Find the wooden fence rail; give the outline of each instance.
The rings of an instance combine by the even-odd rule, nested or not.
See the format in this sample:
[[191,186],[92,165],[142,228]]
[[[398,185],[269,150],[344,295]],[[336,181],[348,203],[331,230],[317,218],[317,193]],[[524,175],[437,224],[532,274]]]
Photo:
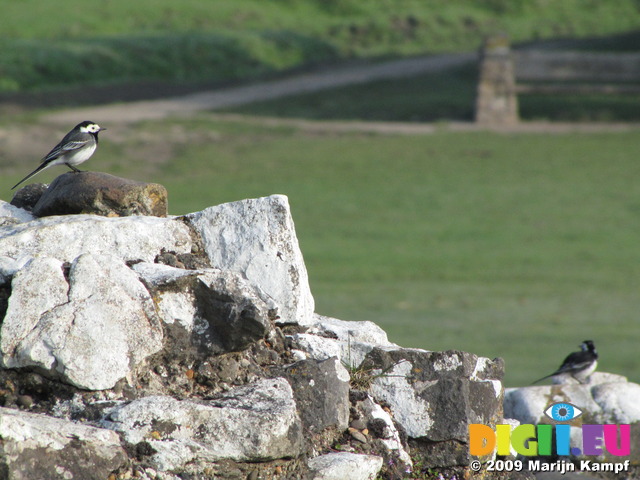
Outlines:
[[507,37],[498,36],[487,40],[481,52],[479,81],[476,102],[476,122],[489,125],[509,125],[518,122],[518,94],[615,94],[619,95],[640,94],[640,53],[604,53],[530,50],[511,51]]

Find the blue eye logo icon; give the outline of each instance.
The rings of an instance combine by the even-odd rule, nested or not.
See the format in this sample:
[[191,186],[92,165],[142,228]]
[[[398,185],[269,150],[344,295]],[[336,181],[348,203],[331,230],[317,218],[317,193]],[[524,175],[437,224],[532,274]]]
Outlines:
[[552,405],[547,408],[544,413],[553,420],[557,422],[568,422],[573,420],[579,417],[583,413],[581,409],[569,403],[561,402]]

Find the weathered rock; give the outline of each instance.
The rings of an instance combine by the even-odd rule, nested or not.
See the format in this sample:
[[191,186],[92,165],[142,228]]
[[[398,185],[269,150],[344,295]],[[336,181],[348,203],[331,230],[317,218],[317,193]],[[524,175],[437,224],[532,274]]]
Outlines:
[[365,344],[381,346],[394,346],[396,345],[388,341],[387,333],[373,322],[367,321],[347,321],[316,314],[314,314],[314,322],[308,332],[320,335],[325,335],[334,336],[344,342],[353,341]]
[[363,366],[377,367],[371,374],[375,376],[370,392],[376,400],[386,402],[393,412],[395,421],[405,430],[408,436],[429,445],[428,465],[437,466],[467,465],[470,459],[466,445],[468,438],[468,423],[494,424],[502,418],[502,384],[503,364],[500,358],[492,361],[469,353],[456,351],[432,352],[416,349],[403,349],[375,348],[366,357]]
[[357,322],[341,320],[316,314],[314,314],[312,323],[306,333],[295,334],[291,336],[295,348],[304,352],[309,357],[318,360],[322,360],[336,356],[346,365],[350,367],[356,367],[361,364],[367,354],[375,347],[398,347],[389,341],[385,332],[373,322],[365,321]]
[[[234,272],[215,269],[185,270],[163,265],[142,262],[132,266],[153,294],[161,317],[165,323],[177,327],[171,329],[173,339],[181,344],[170,345],[171,349],[182,355],[197,357],[205,357],[212,354],[245,349],[253,343],[265,337],[272,327],[271,323],[277,316],[278,309],[273,300],[238,274]],[[183,330],[182,335],[176,328]]]
[[22,268],[32,259],[29,257],[22,257],[18,260],[12,258],[7,256],[0,256],[0,284],[7,282]]
[[628,378],[622,375],[604,372],[593,372],[587,379],[586,383],[590,385],[596,385],[608,383],[628,383]]
[[0,477],[14,480],[65,480],[106,479],[110,473],[126,464],[127,456],[120,444],[120,437],[113,431],[78,424],[44,415],[34,414],[6,408],[0,408]]
[[[305,478],[307,456],[328,451],[338,440],[346,448],[379,456],[320,456],[310,461],[314,478],[375,478],[384,464],[383,476],[398,478],[412,466],[408,447],[424,467],[468,465],[467,424],[501,422],[502,363],[461,352],[433,352],[401,348],[389,342],[384,331],[371,322],[348,322],[313,314],[313,302],[285,196],[276,196],[219,206],[178,219],[147,217],[108,218],[91,215],[76,215],[33,220],[26,212],[0,205],[0,255],[0,362],[0,399],[8,405],[34,409],[79,422],[91,422],[119,431],[129,459],[117,476],[132,474],[145,478],[212,478]],[[621,399],[594,382],[599,402],[626,411]],[[34,465],[25,465],[28,478],[37,478]],[[102,472],[85,478],[107,478]],[[363,385],[372,384],[369,395]]]
[[349,374],[336,357],[321,361],[305,360],[291,365],[284,369],[284,375],[292,386],[300,417],[306,432],[310,434],[317,434],[328,428],[332,428],[341,433],[348,426],[349,414]]
[[30,213],[42,195],[48,189],[48,184],[40,183],[34,183],[25,186],[17,191],[14,195],[11,201],[11,204]]
[[153,396],[134,401],[113,411],[105,425],[121,432],[126,440],[134,445],[146,441],[154,452],[150,457],[151,466],[160,470],[176,471],[195,459],[211,462],[225,458],[240,461],[256,461],[299,456],[303,450],[302,430],[291,388],[285,378],[265,379],[245,386],[232,389],[223,396],[215,400],[197,402],[188,400],[180,401],[166,396]]
[[152,262],[163,249],[180,253],[191,253],[192,241],[190,229],[180,220],[141,216],[117,218],[109,218],[92,215],[75,215],[70,216],[49,217],[25,223],[0,227],[0,256],[8,256],[15,259],[27,256],[49,256],[65,262],[71,262],[83,253],[106,254],[114,255],[126,261],[141,260]]
[[382,467],[383,459],[377,456],[356,454],[345,452],[339,452],[318,456],[308,461],[308,465],[310,470],[310,480],[374,480]]
[[115,216],[146,215],[161,217],[166,217],[168,212],[168,203],[166,187],[158,184],[139,182],[99,172],[67,172],[57,177],[40,197],[33,209],[33,214],[39,217],[55,215],[84,214],[94,214],[111,217]]
[[22,208],[0,200],[0,227],[6,225],[31,221],[36,218],[26,210]]
[[375,403],[368,394],[365,399],[358,403],[358,407],[364,415],[366,420],[368,429],[373,437],[381,444],[386,451],[386,457],[394,460],[398,460],[408,467],[412,467],[413,463],[409,454],[403,444],[400,434],[393,422],[391,417],[379,404]]
[[112,388],[118,380],[128,375],[134,366],[162,347],[162,328],[150,296],[136,275],[119,259],[113,256],[85,254],[77,258],[70,267],[67,282],[62,261],[46,257],[35,258],[14,276],[8,307],[0,332],[0,345],[2,365],[7,368],[35,367],[83,389],[98,390]]
[[471,423],[493,424],[501,415],[502,386],[500,381],[503,367],[501,361],[488,361],[473,354],[458,351],[432,352],[415,349],[384,350],[376,347],[366,359],[379,369],[375,373],[379,374],[373,383],[371,392],[374,397],[385,401],[391,405],[395,418],[403,427],[409,436],[415,438],[426,438],[432,441],[456,440],[466,442],[468,434],[467,425]]
[[185,217],[202,238],[205,251],[213,267],[239,272],[273,298],[280,307],[280,323],[311,324],[314,307],[314,303],[309,286],[307,272],[299,246],[290,212],[287,196],[275,195],[268,197],[229,203],[209,208]]
[[[295,333],[289,337],[291,340],[291,345],[295,354],[297,359],[306,359],[325,360],[334,357],[342,359],[343,357],[341,347],[341,342],[334,338],[326,337],[318,335],[303,333]],[[346,364],[350,365],[349,360],[344,360]]]

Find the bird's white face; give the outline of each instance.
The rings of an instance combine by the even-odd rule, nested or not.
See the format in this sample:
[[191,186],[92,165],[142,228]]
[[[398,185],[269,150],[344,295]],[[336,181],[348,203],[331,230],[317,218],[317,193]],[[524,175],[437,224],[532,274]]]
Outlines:
[[97,124],[93,123],[86,126],[80,127],[80,131],[84,133],[97,133],[102,130],[100,126]]

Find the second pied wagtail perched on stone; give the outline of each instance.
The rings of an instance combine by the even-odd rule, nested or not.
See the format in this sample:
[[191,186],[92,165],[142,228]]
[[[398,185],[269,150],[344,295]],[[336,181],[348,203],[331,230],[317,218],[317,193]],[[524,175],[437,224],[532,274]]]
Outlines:
[[586,340],[581,345],[581,351],[570,353],[565,359],[560,367],[554,372],[533,382],[535,384],[547,378],[557,376],[563,375],[572,377],[580,383],[582,383],[595,371],[597,364],[598,354],[595,348],[594,343],[590,340]]
[[68,133],[64,137],[42,160],[40,165],[32,172],[11,188],[12,190],[22,183],[46,168],[56,165],[66,165],[76,172],[81,172],[75,167],[90,158],[97,148],[99,132],[106,129],[91,121],[83,121],[77,125]]

